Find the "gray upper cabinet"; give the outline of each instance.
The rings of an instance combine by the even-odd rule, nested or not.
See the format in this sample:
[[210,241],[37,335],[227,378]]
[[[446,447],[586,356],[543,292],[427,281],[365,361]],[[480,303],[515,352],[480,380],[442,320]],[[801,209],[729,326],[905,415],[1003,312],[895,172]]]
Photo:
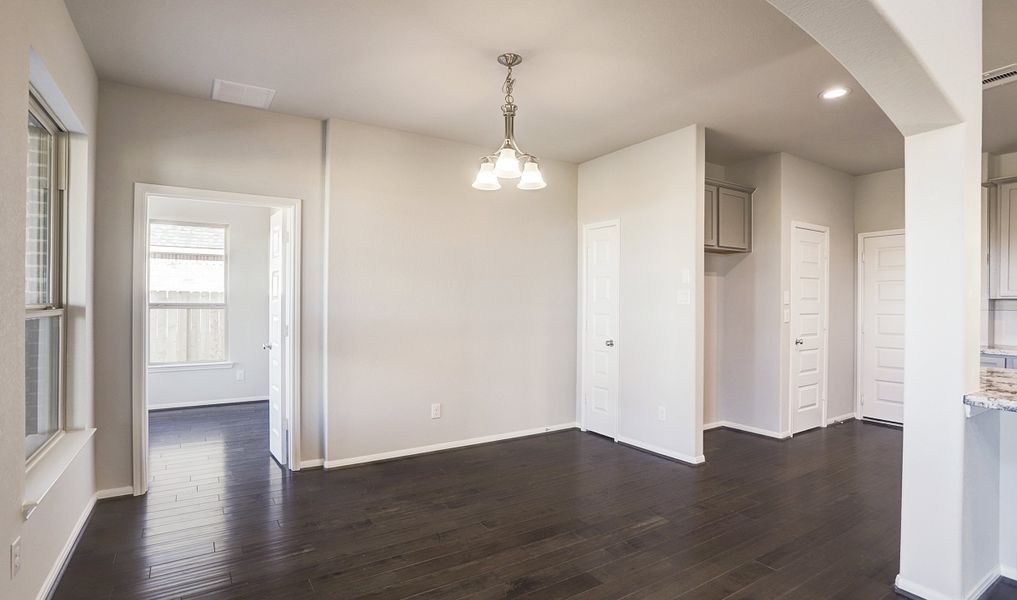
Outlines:
[[705,227],[704,247],[709,252],[725,253],[751,252],[751,200],[753,189],[716,180],[707,180],[704,197],[705,205],[704,223]]
[[705,211],[704,215],[705,229],[705,247],[716,247],[718,235],[717,228],[717,194],[718,190],[717,186],[707,184],[705,188]]
[[990,190],[989,204],[990,258],[990,299],[1017,299],[1017,182],[1009,182],[1001,184]]

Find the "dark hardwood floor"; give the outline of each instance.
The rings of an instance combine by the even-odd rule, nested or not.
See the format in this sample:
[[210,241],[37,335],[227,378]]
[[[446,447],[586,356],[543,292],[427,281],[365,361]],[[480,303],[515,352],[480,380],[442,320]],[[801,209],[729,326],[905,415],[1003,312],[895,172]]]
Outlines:
[[[156,412],[151,415],[151,492],[145,497],[100,501],[55,594],[56,599],[200,598],[215,599],[409,598],[738,599],[894,598],[892,584],[898,565],[901,433],[896,429],[853,422],[807,433],[785,443],[728,430],[709,431],[704,439],[709,462],[695,469],[623,446],[594,435],[570,431],[335,471],[286,472],[268,457],[265,403]],[[1017,589],[1001,585],[991,598],[1017,598]]]

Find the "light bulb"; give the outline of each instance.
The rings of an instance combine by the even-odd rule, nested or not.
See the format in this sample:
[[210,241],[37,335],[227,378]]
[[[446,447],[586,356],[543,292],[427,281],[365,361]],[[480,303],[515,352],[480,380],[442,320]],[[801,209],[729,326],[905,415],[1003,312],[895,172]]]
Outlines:
[[520,165],[514,149],[510,148],[502,148],[498,153],[498,157],[494,167],[494,173],[497,177],[509,179],[518,178],[521,176]]
[[494,172],[494,165],[489,160],[485,160],[482,164],[472,185],[475,189],[488,191],[497,190],[501,187],[497,177]]
[[519,184],[517,186],[518,189],[527,190],[538,190],[546,187],[546,183],[543,178],[536,161],[530,160],[525,163]]

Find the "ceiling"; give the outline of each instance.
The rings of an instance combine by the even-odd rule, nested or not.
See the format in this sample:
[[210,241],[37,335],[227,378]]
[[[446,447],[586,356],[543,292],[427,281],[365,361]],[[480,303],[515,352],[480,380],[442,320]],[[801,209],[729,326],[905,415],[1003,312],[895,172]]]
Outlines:
[[[500,88],[505,71],[494,58],[506,50],[522,54],[525,62],[516,69],[517,138],[524,150],[543,157],[580,162],[698,121],[707,127],[707,160],[725,165],[781,150],[857,175],[903,165],[903,139],[894,126],[846,70],[813,40],[763,0],[519,0],[509,3],[479,0],[66,0],[70,13],[101,78],[180,94],[208,98],[214,77],[276,89],[273,111],[318,118],[335,117],[493,147],[501,141]],[[836,102],[821,101],[816,94],[832,84],[848,85],[854,93]]]
[[[1014,34],[1017,29],[1017,3],[1012,0],[983,0],[983,70],[987,71],[1017,63],[1017,38]],[[983,94],[983,150],[994,154],[1017,151],[1017,83],[1011,83],[1006,85],[985,90]]]

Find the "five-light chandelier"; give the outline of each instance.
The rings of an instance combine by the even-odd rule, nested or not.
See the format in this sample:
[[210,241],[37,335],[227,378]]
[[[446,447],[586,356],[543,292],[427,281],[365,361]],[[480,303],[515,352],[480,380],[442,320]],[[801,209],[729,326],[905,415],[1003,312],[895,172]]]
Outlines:
[[520,179],[516,187],[523,190],[537,190],[546,187],[536,157],[521,151],[514,138],[514,119],[517,109],[513,95],[513,68],[523,62],[520,55],[506,52],[498,57],[498,62],[507,68],[508,72],[502,90],[505,95],[505,102],[501,107],[504,117],[505,135],[503,143],[494,154],[482,158],[480,168],[472,186],[479,190],[497,190],[501,188],[500,179]]

